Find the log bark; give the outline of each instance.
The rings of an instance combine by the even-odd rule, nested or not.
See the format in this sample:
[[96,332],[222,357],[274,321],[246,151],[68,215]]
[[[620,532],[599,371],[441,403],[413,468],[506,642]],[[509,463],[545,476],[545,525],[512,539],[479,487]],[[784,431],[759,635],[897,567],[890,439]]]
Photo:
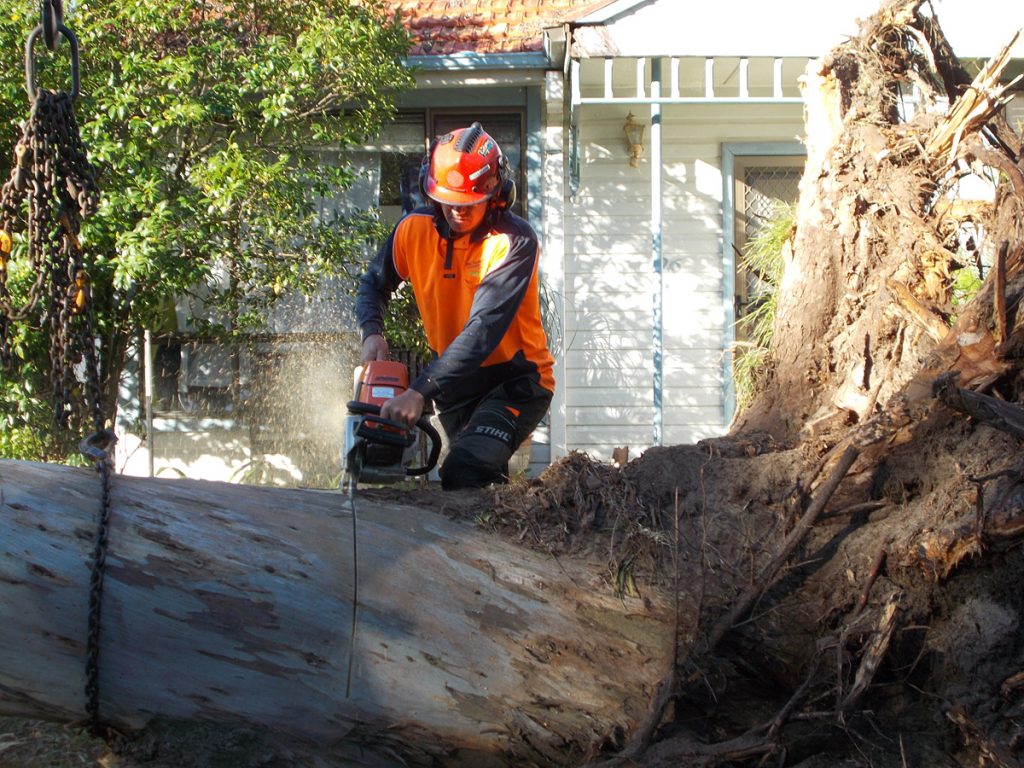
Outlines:
[[[412,764],[478,765],[499,754],[504,764],[565,764],[611,729],[635,730],[672,647],[672,610],[655,599],[616,599],[599,581],[601,569],[537,555],[462,523],[413,508],[358,501],[359,606],[354,645],[350,645],[353,579],[351,521],[345,496],[336,493],[118,476],[114,477],[100,638],[100,716],[117,729],[136,729],[155,717],[251,724],[322,742],[385,743]],[[0,714],[73,721],[83,717],[89,562],[100,488],[95,472],[58,466],[0,460]],[[345,691],[350,651],[354,654],[350,696]]]

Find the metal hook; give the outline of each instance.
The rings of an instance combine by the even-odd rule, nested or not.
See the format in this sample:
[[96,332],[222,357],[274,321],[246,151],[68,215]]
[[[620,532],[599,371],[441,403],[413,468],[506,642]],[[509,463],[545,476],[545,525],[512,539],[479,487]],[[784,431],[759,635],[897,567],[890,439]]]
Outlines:
[[96,463],[100,463],[108,461],[110,457],[110,452],[116,445],[117,439],[113,431],[109,429],[102,429],[87,436],[80,441],[79,450],[82,455]]
[[[33,53],[35,41],[41,34],[45,34],[43,25],[39,25],[30,33],[25,45],[25,62],[26,88],[31,102],[35,103],[37,91],[35,61]],[[76,100],[79,94],[80,87],[79,48],[77,38],[67,27],[61,24],[57,30],[58,34],[64,36],[69,42],[71,53],[71,68],[72,84],[71,97],[72,101]]]

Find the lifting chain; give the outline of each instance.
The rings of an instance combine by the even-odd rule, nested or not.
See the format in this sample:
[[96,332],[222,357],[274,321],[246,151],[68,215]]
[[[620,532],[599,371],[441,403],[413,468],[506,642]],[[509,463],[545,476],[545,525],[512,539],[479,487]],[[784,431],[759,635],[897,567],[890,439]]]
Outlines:
[[92,553],[88,600],[88,614],[86,639],[85,688],[86,699],[85,708],[90,728],[95,735],[100,735],[102,730],[99,712],[99,674],[100,624],[105,567],[109,534],[109,522],[112,469],[111,453],[115,440],[112,430],[97,430],[81,442],[81,452],[94,461],[101,480],[101,501],[99,518],[97,522]]
[[[5,317],[0,332],[0,362],[7,368],[12,362],[10,343],[11,323],[27,318],[47,294],[40,318],[50,331],[51,394],[56,424],[66,428],[73,410],[77,380],[75,369],[84,360],[87,369],[95,355],[89,277],[83,261],[79,237],[81,217],[93,213],[98,205],[98,188],[81,139],[73,110],[74,94],[36,88],[32,93],[32,109],[15,149],[10,177],[0,191],[0,285],[0,312]],[[16,303],[8,288],[14,234],[21,230],[23,209],[27,209],[25,248],[28,274],[35,275],[23,302]],[[92,401],[89,410],[98,431],[103,427],[101,402]],[[61,24],[62,33],[72,41],[74,36]],[[40,34],[41,25],[30,36],[30,41]],[[27,83],[32,84],[33,78],[27,70]]]
[[[62,0],[41,0],[41,23],[30,34],[25,45],[25,75],[31,110],[16,148],[10,177],[0,191],[0,368],[10,369],[13,364],[12,339],[13,323],[30,318],[49,331],[51,396],[55,423],[64,429],[81,427],[80,421],[91,421],[93,432],[80,443],[81,452],[94,463],[101,480],[102,496],[91,560],[86,647],[86,710],[93,732],[100,732],[98,669],[101,602],[108,536],[114,433],[106,428],[96,338],[94,331],[91,281],[79,239],[81,220],[96,211],[99,197],[94,171],[87,157],[73,109],[79,90],[78,42],[63,22]],[[55,92],[37,87],[34,48],[40,37],[51,52],[66,38],[71,52],[71,90]],[[26,260],[22,274],[31,276],[17,300],[8,286],[15,251]],[[15,243],[15,236],[23,232],[22,243]]]

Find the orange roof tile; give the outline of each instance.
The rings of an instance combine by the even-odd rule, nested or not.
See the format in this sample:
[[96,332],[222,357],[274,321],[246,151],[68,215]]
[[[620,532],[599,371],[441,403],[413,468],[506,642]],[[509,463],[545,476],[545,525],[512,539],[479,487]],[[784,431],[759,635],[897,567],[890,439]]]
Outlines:
[[445,55],[462,52],[487,54],[537,52],[543,49],[543,28],[562,24],[609,4],[612,0],[389,0],[390,7],[400,12],[403,22],[414,38],[410,55]]

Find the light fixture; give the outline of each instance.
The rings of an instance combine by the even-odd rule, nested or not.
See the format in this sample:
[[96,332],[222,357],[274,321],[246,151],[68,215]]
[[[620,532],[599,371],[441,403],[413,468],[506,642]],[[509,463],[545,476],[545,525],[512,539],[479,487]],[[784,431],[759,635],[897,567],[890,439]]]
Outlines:
[[624,134],[629,152],[629,163],[630,167],[638,167],[640,159],[644,152],[643,137],[645,125],[637,120],[631,111],[627,117],[623,127]]

